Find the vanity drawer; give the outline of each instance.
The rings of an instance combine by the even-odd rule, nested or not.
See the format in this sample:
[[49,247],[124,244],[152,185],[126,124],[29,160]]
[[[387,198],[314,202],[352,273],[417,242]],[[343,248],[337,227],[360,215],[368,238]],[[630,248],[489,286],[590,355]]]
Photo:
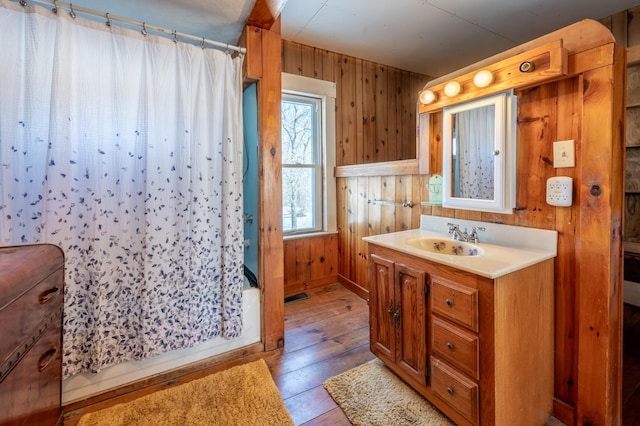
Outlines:
[[458,373],[437,358],[431,357],[432,370],[431,383],[431,387],[435,394],[445,401],[452,407],[474,424],[478,424],[478,408],[479,402],[478,389],[478,385]]
[[[2,336],[0,340],[0,364],[4,363],[9,357],[14,357],[25,350],[25,345],[30,346],[39,335],[41,326],[45,320],[52,317],[56,311],[61,308],[63,299],[63,269],[60,268],[29,290],[22,296],[0,310],[0,323],[3,327]],[[1,371],[0,375],[4,375],[6,371]]]
[[432,325],[432,349],[435,354],[444,359],[457,368],[471,377],[477,380],[479,379],[479,338],[475,335],[469,333],[455,326],[449,324],[433,316]]
[[477,332],[479,323],[478,316],[478,290],[462,286],[441,277],[432,276],[432,295],[431,299],[432,307],[432,311],[455,322],[465,326]]

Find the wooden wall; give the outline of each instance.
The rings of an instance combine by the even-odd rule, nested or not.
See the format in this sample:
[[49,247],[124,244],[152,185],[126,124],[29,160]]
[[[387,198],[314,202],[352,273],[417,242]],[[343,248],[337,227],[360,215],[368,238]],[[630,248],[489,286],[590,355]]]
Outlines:
[[284,242],[284,293],[285,297],[300,293],[312,288],[336,282],[338,281],[338,239],[337,234],[322,234],[309,237],[288,238]]
[[418,92],[429,79],[429,77],[341,54],[288,41],[283,41],[282,52],[283,72],[335,82],[337,87],[336,106],[336,165],[338,166],[416,158],[415,128],[416,124],[416,104]]
[[[284,40],[282,46],[283,72],[336,82],[336,165],[340,166],[416,158],[416,105],[418,92],[431,77]],[[383,218],[382,229],[386,232],[417,227],[419,223],[420,207],[411,208],[367,205],[367,196],[385,200],[403,200],[421,197],[413,194],[414,180],[419,181],[425,177],[417,176],[338,179],[338,221],[339,233],[328,242],[335,252],[321,251],[328,243],[323,239],[314,238],[285,241],[285,291],[287,295],[337,278],[340,270],[340,279],[352,284],[351,288],[367,299],[366,291],[359,291],[359,283],[365,282],[366,247],[359,238],[365,235],[358,226],[344,228],[340,225],[353,223],[352,216],[365,223],[369,214]],[[315,269],[320,255],[332,260],[335,254],[335,269]],[[364,199],[364,209],[353,203],[348,206],[343,202],[345,192]],[[352,256],[353,245],[357,245],[358,256]],[[366,231],[372,234],[380,232],[374,229]],[[321,277],[321,270],[328,274]],[[299,251],[294,247],[305,248]]]
[[[625,226],[624,230],[625,250],[640,253],[640,5],[632,9],[626,10],[600,20],[602,24],[609,28],[619,44],[628,48],[628,61],[629,61],[627,94],[626,171],[625,194]],[[634,269],[640,269],[640,263],[630,262]],[[638,256],[633,256],[634,260]]]

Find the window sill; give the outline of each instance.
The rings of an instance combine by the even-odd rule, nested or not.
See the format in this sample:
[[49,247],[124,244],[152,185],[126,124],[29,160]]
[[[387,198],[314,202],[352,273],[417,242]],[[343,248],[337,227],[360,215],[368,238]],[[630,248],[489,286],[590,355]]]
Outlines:
[[319,231],[317,232],[313,232],[297,234],[286,235],[282,236],[284,241],[299,239],[304,238],[310,238],[328,236],[332,235],[336,235],[339,233],[336,231]]

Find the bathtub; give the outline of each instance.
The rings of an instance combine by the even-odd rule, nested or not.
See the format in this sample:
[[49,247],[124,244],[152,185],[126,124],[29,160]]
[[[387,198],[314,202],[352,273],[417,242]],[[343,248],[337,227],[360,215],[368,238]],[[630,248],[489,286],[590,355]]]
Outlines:
[[84,373],[75,375],[63,381],[62,386],[62,401],[63,405],[95,395],[123,385],[132,382],[214,356],[252,344],[260,341],[260,290],[245,285],[243,296],[243,329],[242,334],[238,339],[229,340],[219,337],[192,347],[168,352],[149,359],[127,362],[109,367],[98,373]]

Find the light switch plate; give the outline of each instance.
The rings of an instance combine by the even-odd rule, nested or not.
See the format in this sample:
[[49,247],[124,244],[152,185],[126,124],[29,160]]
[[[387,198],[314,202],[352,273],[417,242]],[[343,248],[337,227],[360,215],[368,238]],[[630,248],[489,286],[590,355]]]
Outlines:
[[567,140],[563,141],[557,141],[553,143],[553,160],[555,168],[575,167],[575,157],[574,140]]

